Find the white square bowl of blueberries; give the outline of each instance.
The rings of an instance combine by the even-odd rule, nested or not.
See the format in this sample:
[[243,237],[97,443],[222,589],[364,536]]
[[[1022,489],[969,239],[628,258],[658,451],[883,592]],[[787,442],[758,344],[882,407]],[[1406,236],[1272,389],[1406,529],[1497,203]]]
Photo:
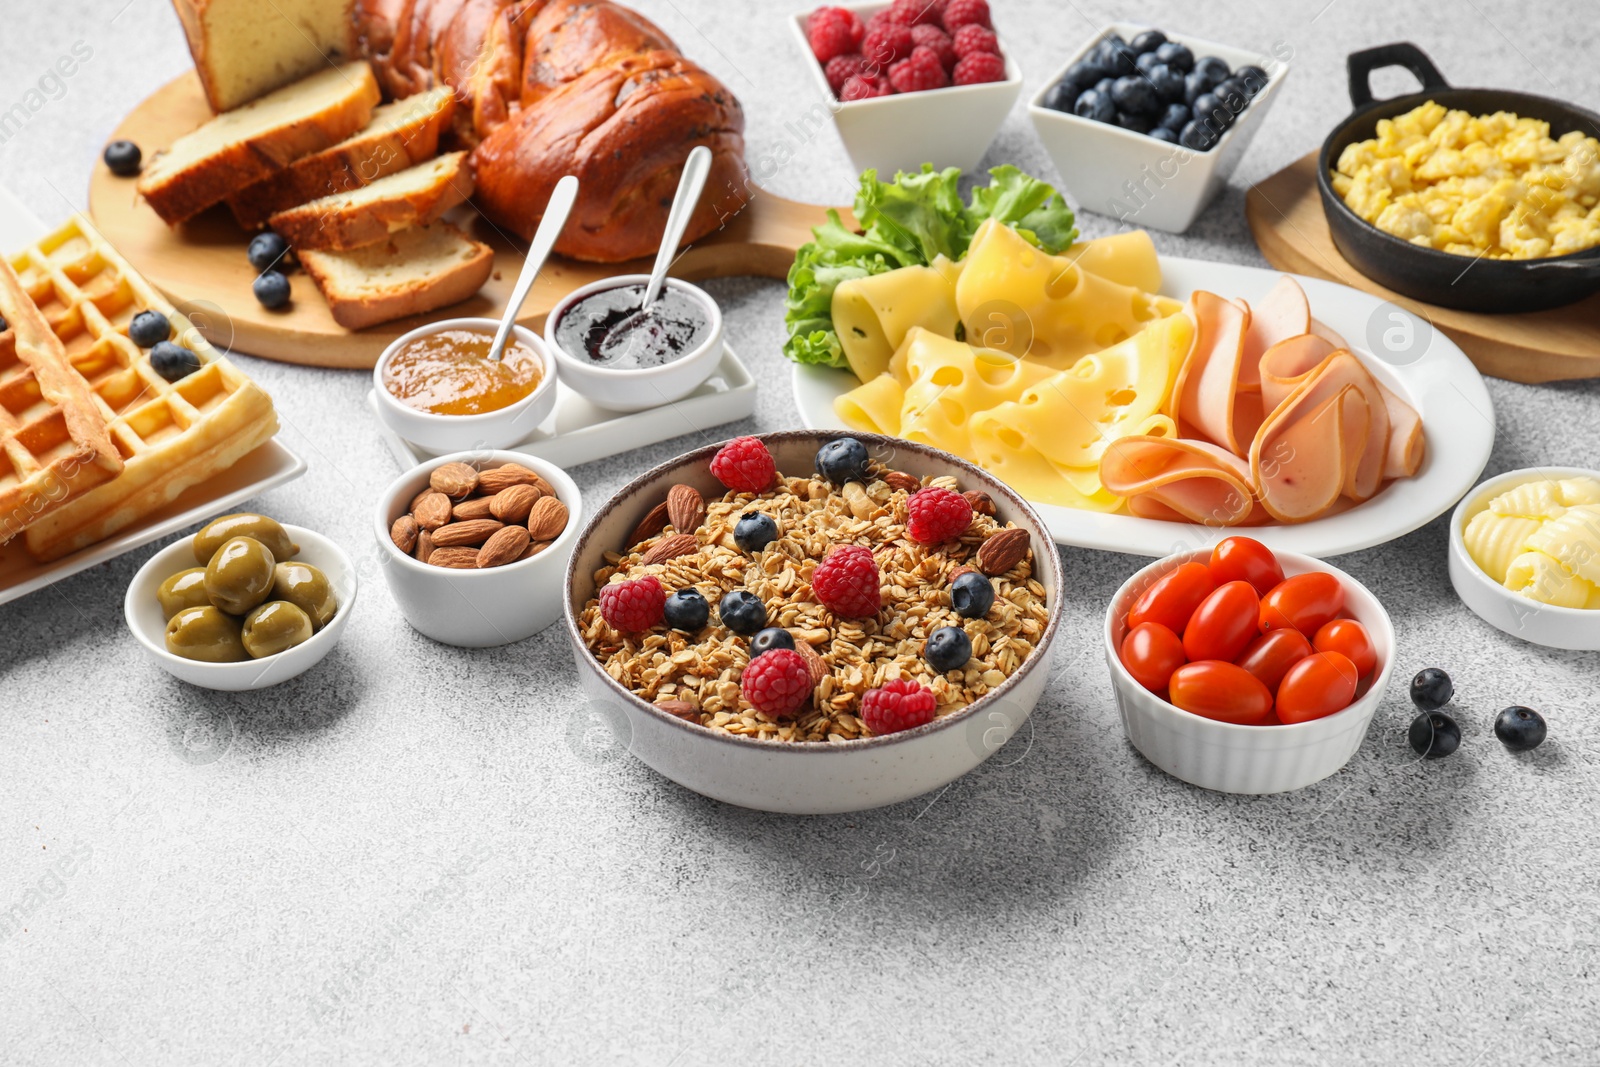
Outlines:
[[1230,178],[1288,72],[1282,54],[1250,51],[1132,23],[1113,23],[1091,38],[1029,103],[1032,120],[1073,198],[1083,207],[1133,225],[1173,232],[1185,232]]

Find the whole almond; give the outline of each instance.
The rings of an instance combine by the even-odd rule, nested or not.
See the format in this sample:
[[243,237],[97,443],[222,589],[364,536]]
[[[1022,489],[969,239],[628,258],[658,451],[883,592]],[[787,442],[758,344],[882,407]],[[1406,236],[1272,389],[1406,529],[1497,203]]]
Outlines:
[[391,527],[391,538],[396,547],[403,553],[410,554],[415,548],[420,528],[412,515],[406,514],[395,520]]
[[531,476],[530,484],[540,490],[542,496],[557,496],[556,492],[549,482],[536,473],[530,472]]
[[536,555],[549,548],[553,542],[547,541],[542,542],[530,542],[520,558],[525,559],[531,558]]
[[692,703],[680,700],[658,700],[654,706],[658,709],[683,720],[698,724],[700,719],[700,710]]
[[568,520],[568,509],[556,496],[541,496],[534,504],[528,516],[526,525],[534,541],[553,541],[565,530]]
[[452,510],[452,521],[464,521],[497,517],[492,515],[491,506],[491,498],[481,497],[476,497],[456,503]]
[[830,672],[830,670],[820,654],[815,651],[810,644],[802,640],[795,640],[795,649],[805,663],[810,675],[812,688],[815,689]]
[[431,533],[426,530],[420,530],[413,554],[419,562],[428,563],[432,555],[436,550]]
[[669,517],[667,504],[664,500],[644,516],[635,528],[628,541],[628,547],[635,546],[654,537],[663,531],[669,522]]
[[430,476],[430,485],[436,490],[454,499],[459,500],[471,494],[478,484],[479,472],[474,468],[463,462],[452,462],[435,469]]
[[508,525],[494,533],[484,544],[477,554],[477,568],[484,569],[501,566],[520,560],[530,541],[527,528],[517,525]]
[[679,533],[663,538],[641,557],[641,564],[647,566],[664,562],[695,551],[700,547],[694,534]]
[[407,508],[408,512],[414,513],[420,503],[430,495],[436,492],[430,485],[425,487],[412,498]]
[[671,524],[678,533],[692,533],[698,529],[706,517],[706,507],[701,493],[693,487],[685,484],[677,484],[669,490],[666,501],[667,512]]
[[526,484],[520,484],[504,489],[487,500],[489,510],[493,517],[507,523],[521,524],[526,522],[533,507],[540,498],[540,492],[536,487]]
[[420,527],[425,530],[435,530],[449,523],[452,517],[452,507],[450,499],[444,494],[437,491],[431,491],[417,503],[413,510],[413,515]]
[[430,565],[451,569],[477,569],[478,549],[466,547],[444,547],[435,549],[428,560]]
[[979,569],[988,576],[996,576],[1008,572],[1026,557],[1030,547],[1031,537],[1027,530],[1016,528],[1008,528],[996,532],[986,539],[978,552],[977,561]]
[[979,490],[970,490],[962,494],[967,500],[975,513],[987,516],[994,516],[996,512],[994,501],[986,492]]
[[894,470],[884,472],[882,479],[893,489],[914,493],[922,487],[919,479],[912,475]]
[[469,546],[476,547],[480,546],[505,525],[501,522],[491,519],[482,519],[447,524],[432,532],[435,545],[440,548]]
[[481,472],[478,478],[478,488],[486,495],[494,495],[516,485],[532,485],[537,488],[544,481],[536,473],[518,464],[506,464],[502,466]]

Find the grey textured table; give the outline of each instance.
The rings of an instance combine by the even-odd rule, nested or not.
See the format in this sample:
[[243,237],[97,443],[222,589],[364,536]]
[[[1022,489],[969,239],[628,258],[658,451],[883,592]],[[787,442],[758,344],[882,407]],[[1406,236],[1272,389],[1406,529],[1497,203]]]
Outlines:
[[[1347,770],[1297,795],[1242,799],[1196,790],[1148,766],[1123,740],[1096,645],[1103,604],[1137,559],[1066,550],[1072,592],[1055,683],[1026,729],[988,764],[937,795],[855,817],[799,820],[732,809],[683,791],[616,750],[580,712],[567,646],[557,630],[499,651],[461,652],[420,639],[399,618],[381,580],[368,581],[344,642],[318,670],[264,695],[228,696],[186,688],[148,664],[124,630],[120,596],[148,548],[0,609],[0,1060],[59,1064],[966,1062],[1582,1064],[1600,1059],[1595,808],[1600,785],[1593,655],[1549,652],[1501,636],[1464,610],[1447,585],[1443,520],[1341,563],[1382,593],[1399,631],[1402,675],[1435,663],[1455,674],[1466,740],[1451,760],[1419,765],[1403,740],[1412,711],[1398,686]],[[1311,148],[1346,110],[1342,58],[1354,48],[1410,37],[1460,83],[1505,85],[1600,105],[1597,22],[1549,5],[1359,0],[1118,5],[998,0],[995,7],[1032,88],[1098,23],[1126,16],[1256,48],[1292,47],[1291,77],[1231,188],[1186,237],[1156,236],[1162,252],[1259,264],[1242,219],[1243,189]],[[0,179],[50,222],[83,203],[89,168],[119,115],[189,62],[167,0],[63,0],[5,5],[0,110],[18,100],[78,40],[93,51],[58,96],[0,144]],[[844,201],[853,179],[832,129],[798,146],[784,122],[810,106],[812,89],[780,19],[794,3],[639,2],[747,103],[751,158],[796,149],[769,184],[791,197]],[[288,443],[312,462],[308,476],[257,501],[258,508],[370,551],[370,506],[396,469],[374,436],[362,376],[239,359],[276,397]],[[1600,466],[1599,399],[1592,384],[1529,388],[1491,381],[1500,438],[1489,473],[1536,462]],[[762,388],[755,418],[719,433],[794,426],[777,283],[741,279],[711,285]],[[1553,740],[1529,758],[1508,756],[1487,730],[1496,709],[1513,702],[1545,709]],[[592,506],[644,468],[698,442],[686,437],[575,471]],[[988,159],[1053,174],[1019,105]],[[1111,219],[1082,214],[1087,234],[1110,232]]]

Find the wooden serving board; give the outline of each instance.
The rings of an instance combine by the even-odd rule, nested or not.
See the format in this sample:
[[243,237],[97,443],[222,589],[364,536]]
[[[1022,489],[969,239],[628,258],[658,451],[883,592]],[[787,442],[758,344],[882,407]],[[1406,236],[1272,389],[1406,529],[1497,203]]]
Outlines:
[[[256,301],[250,288],[256,273],[245,258],[249,236],[222,205],[176,228],[168,227],[136,193],[134,178],[119,178],[97,164],[90,183],[89,211],[99,230],[219,347],[290,363],[339,368],[370,368],[390,341],[427,322],[454,316],[501,317],[523,263],[522,245],[509,241],[467,204],[449,217],[495,249],[495,269],[490,281],[472,299],[450,307],[353,332],[337,325],[311,280],[301,270],[291,274],[292,298],[287,308],[270,312]],[[682,252],[671,273],[686,280],[736,275],[785,278],[799,246],[811,239],[810,228],[825,221],[825,207],[789,201],[753,186],[750,204],[716,233]],[[212,117],[192,70],[160,89],[134,109],[112,134],[139,144],[147,157]],[[555,257],[543,269],[518,318],[523,325],[541,330],[548,311],[566,294],[591,282],[621,274],[650,272],[649,259],[620,264],[591,264]],[[854,224],[847,209],[839,209],[849,225]]]
[[1345,260],[1332,241],[1317,186],[1317,155],[1314,151],[1248,190],[1245,212],[1254,237],[1265,258],[1278,269],[1336,281],[1381,297],[1430,321],[1459,345],[1483,374],[1525,383],[1600,377],[1600,295],[1562,308],[1521,314],[1491,315],[1439,307],[1396,294],[1367,278]]

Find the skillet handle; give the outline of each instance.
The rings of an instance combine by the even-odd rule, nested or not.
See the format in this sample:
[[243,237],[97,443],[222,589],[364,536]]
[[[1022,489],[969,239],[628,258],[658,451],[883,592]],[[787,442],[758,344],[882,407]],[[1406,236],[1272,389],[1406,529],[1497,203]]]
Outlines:
[[1399,42],[1368,49],[1350,54],[1347,59],[1349,91],[1353,108],[1359,110],[1375,102],[1369,80],[1373,71],[1393,66],[1403,66],[1421,82],[1423,91],[1430,92],[1451,87],[1426,54],[1411,42]]

